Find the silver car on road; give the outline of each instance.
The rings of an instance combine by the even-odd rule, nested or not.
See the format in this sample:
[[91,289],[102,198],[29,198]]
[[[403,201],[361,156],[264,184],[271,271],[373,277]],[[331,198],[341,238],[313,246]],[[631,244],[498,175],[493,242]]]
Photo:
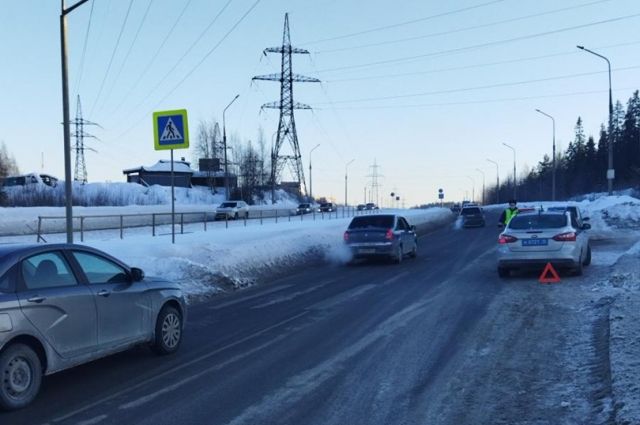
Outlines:
[[24,407],[35,398],[40,388],[42,377],[101,357],[125,350],[135,345],[149,343],[158,354],[171,354],[177,350],[181,342],[186,314],[186,305],[179,284],[158,279],[146,278],[142,270],[130,267],[108,254],[86,246],[69,244],[27,245],[8,244],[0,246],[0,408],[8,410]]
[[416,230],[415,226],[409,224],[405,218],[395,214],[373,214],[354,217],[344,235],[344,241],[350,249],[354,258],[389,258],[399,264],[406,255],[416,258],[418,245]]
[[500,277],[508,277],[511,271],[520,268],[542,268],[549,262],[556,268],[569,269],[578,275],[582,274],[583,266],[589,265],[591,261],[591,250],[589,242],[589,235],[584,231],[590,229],[590,225],[586,223],[579,223],[572,219],[569,211],[540,211],[517,214],[499,236],[498,261],[498,273]]

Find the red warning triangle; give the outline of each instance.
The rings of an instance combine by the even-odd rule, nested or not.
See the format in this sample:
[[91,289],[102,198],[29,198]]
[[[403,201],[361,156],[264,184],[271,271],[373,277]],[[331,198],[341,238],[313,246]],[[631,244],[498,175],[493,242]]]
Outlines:
[[[560,278],[558,274],[550,262],[548,262],[539,278],[539,282],[542,283],[555,283],[560,282]],[[549,278],[549,274],[551,275]]]

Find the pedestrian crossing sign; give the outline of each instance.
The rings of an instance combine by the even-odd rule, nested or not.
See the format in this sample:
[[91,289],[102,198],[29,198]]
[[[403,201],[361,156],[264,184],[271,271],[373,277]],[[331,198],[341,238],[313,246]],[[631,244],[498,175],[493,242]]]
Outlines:
[[187,111],[183,109],[181,110],[161,111],[153,113],[154,139],[155,150],[181,149],[185,149],[189,147]]

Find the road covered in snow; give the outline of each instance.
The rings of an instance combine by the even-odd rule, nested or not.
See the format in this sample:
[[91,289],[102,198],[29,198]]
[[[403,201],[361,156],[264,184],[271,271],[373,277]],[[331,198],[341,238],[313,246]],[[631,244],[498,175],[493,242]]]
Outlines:
[[640,200],[622,195],[578,203],[585,216],[590,216],[593,262],[582,277],[563,276],[559,284],[539,285],[537,273],[523,274],[506,280],[497,278],[495,259],[498,208],[487,208],[488,228],[459,229],[446,209],[412,210],[405,214],[420,230],[418,258],[401,264],[365,263],[348,266],[341,236],[349,219],[230,226],[180,235],[172,246],[169,236],[132,235],[122,240],[96,233],[88,242],[144,269],[146,273],[181,281],[192,302],[184,343],[178,355],[160,359],[141,348],[46,378],[41,396],[28,409],[0,416],[1,423],[184,424],[345,424],[640,424],[640,337]]

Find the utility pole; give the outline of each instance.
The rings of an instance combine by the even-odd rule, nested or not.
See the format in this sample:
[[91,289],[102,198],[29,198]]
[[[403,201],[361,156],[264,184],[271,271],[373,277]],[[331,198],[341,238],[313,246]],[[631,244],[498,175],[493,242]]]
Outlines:
[[378,173],[378,168],[381,168],[377,164],[377,160],[374,159],[374,164],[370,167],[372,170],[371,174],[367,176],[371,179],[369,185],[370,189],[369,196],[369,202],[373,202],[374,198],[376,205],[380,206],[379,197],[379,189],[380,187],[379,178],[384,177]]
[[238,93],[229,104],[224,108],[223,113],[223,138],[224,160],[224,172],[225,194],[225,200],[229,200],[229,193],[230,191],[228,177],[228,171],[227,148],[226,129],[225,114],[227,109],[236,101],[239,96]]
[[345,208],[347,207],[348,203],[348,176],[347,172],[348,170],[348,166],[355,161],[355,158],[346,163],[345,168],[345,203],[344,201]]
[[552,138],[553,142],[552,149],[552,201],[556,201],[556,155],[555,124],[555,119],[550,115],[544,112],[537,108],[536,111],[545,116],[546,116],[552,120],[552,128],[553,134]]
[[[293,175],[296,179],[302,193],[306,193],[306,186],[294,116],[294,109],[312,109],[308,105],[296,102],[293,98],[293,82],[320,82],[320,79],[294,74],[292,70],[292,54],[309,54],[308,50],[291,47],[288,14],[285,15],[282,46],[264,49],[263,53],[281,53],[281,73],[253,77],[251,80],[279,81],[281,85],[280,96],[280,101],[264,104],[261,108],[279,109],[280,113],[276,143],[272,150],[271,182],[272,186],[272,203],[274,200],[276,183],[284,167],[288,163],[293,171]],[[288,139],[292,152],[288,155],[281,155],[281,147]]]
[[496,204],[500,204],[499,192],[500,188],[499,175],[499,166],[497,162],[490,159],[487,159],[487,161],[493,163],[496,167]]
[[78,94],[77,99],[77,106],[76,117],[74,123],[75,127],[75,131],[73,135],[76,141],[75,148],[75,165],[74,180],[83,184],[88,182],[85,156],[83,151],[88,150],[98,153],[95,149],[89,147],[85,147],[84,142],[84,137],[97,139],[96,137],[84,131],[84,125],[95,125],[101,127],[97,124],[83,119],[80,97]]
[[516,150],[510,145],[506,143],[501,143],[505,146],[513,151],[513,156],[514,160],[513,165],[513,198],[517,200],[517,186],[516,165]]
[[472,192],[471,201],[474,202],[475,202],[475,180],[470,176],[466,176],[472,183]]
[[482,205],[485,205],[485,173],[481,170],[479,168],[475,169],[482,174],[483,181],[482,186]]
[[312,202],[313,197],[312,190],[312,152],[321,145],[317,144],[309,153],[309,202]]
[[69,115],[69,98],[68,75],[67,52],[66,21],[66,15],[89,0],[81,0],[69,8],[65,9],[65,0],[61,0],[60,29],[61,53],[62,85],[63,121],[64,152],[65,170],[65,207],[67,243],[73,243],[73,222],[72,199],[71,162],[70,120]]

